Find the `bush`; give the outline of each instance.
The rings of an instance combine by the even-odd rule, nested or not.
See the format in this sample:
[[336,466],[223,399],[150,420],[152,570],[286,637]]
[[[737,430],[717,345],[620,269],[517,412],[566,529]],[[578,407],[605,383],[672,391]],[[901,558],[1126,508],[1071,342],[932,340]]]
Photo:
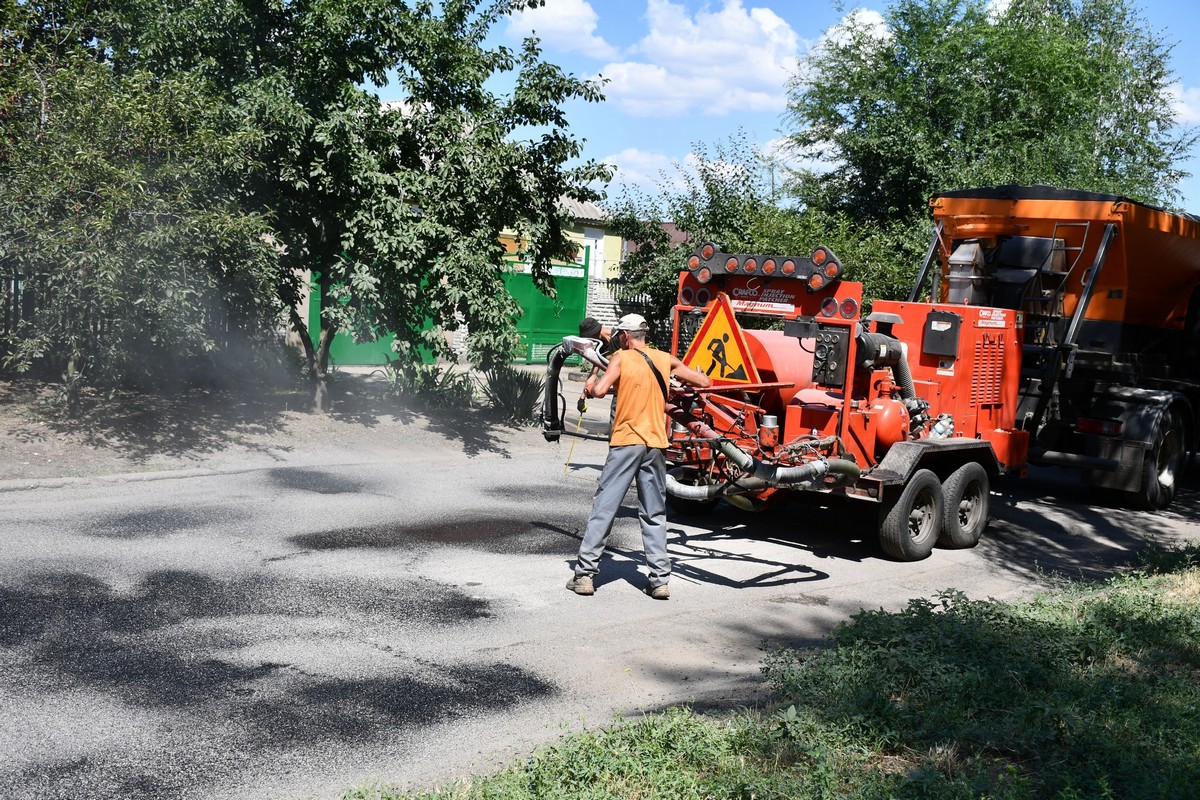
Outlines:
[[485,381],[481,383],[481,389],[489,405],[508,420],[519,423],[531,424],[540,420],[540,408],[545,386],[544,378],[536,374],[514,368],[508,365],[500,365],[485,373]]
[[468,409],[475,401],[475,384],[468,373],[455,371],[453,367],[433,364],[408,364],[398,360],[391,360],[373,374],[381,375],[387,383],[386,395],[427,410]]

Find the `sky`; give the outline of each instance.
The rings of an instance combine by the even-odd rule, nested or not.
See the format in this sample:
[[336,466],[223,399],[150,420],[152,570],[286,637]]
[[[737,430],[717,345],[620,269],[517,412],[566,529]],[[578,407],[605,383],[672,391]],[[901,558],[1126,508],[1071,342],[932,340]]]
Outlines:
[[[615,165],[618,175],[609,189],[610,197],[618,197],[621,184],[653,191],[663,171],[673,176],[673,164],[686,164],[696,142],[710,147],[743,130],[759,147],[768,147],[782,135],[787,83],[798,59],[818,43],[825,32],[849,13],[880,13],[888,4],[880,0],[857,3],[833,0],[546,0],[544,8],[523,12],[500,25],[495,36],[513,48],[532,31],[541,39],[544,59],[579,77],[606,77],[602,104],[572,103],[566,107],[572,131],[585,140],[585,156]],[[1174,88],[1180,122],[1200,126],[1200,2],[1196,0],[1138,0],[1137,4],[1152,30],[1174,46],[1171,62],[1177,83]],[[1200,177],[1192,177],[1181,185],[1183,209],[1200,214]],[[1200,174],[1200,150],[1184,169]]]

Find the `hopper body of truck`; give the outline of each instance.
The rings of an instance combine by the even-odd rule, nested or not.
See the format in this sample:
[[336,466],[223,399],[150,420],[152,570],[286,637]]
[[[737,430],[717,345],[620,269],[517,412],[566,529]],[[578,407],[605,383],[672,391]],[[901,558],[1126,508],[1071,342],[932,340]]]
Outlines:
[[1022,312],[1023,345],[1018,426],[1031,434],[1030,462],[1079,469],[1085,484],[1124,492],[1135,507],[1160,508],[1170,503],[1189,451],[1195,449],[1200,390],[1200,219],[1156,209],[1114,196],[1041,187],[1003,187],[943,193],[930,200],[936,230],[931,256],[910,297],[925,292],[954,303],[1010,308]]

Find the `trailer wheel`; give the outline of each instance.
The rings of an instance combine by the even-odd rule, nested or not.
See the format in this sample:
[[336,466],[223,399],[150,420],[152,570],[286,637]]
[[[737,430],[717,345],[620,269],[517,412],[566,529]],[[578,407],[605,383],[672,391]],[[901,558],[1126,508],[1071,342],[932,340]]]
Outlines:
[[916,472],[893,502],[885,504],[881,512],[879,536],[881,546],[885,554],[894,559],[902,561],[916,561],[926,558],[931,553],[942,527],[944,501],[941,484],[935,474],[926,468]]
[[1183,423],[1177,411],[1170,409],[1159,416],[1152,435],[1151,445],[1145,456],[1141,489],[1134,494],[1134,502],[1138,507],[1149,510],[1163,509],[1173,500],[1186,462],[1186,452]]
[[940,547],[952,549],[964,549],[974,547],[978,542],[989,520],[990,482],[986,469],[977,462],[967,462],[954,471],[942,485],[944,500],[942,528],[937,543]]

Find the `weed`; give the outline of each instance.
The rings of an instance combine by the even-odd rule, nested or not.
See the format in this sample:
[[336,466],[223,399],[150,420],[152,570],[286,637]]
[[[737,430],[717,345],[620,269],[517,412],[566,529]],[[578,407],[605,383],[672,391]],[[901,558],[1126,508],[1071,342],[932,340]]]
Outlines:
[[427,410],[461,409],[470,407],[474,403],[475,385],[469,373],[455,370],[452,366],[441,366],[434,364],[412,364],[396,360],[388,360],[384,366],[371,373],[384,379],[385,385],[384,393],[387,397],[403,401]]
[[520,423],[532,423],[540,420],[540,409],[545,383],[541,376],[506,365],[500,365],[487,372],[480,388],[489,405],[509,421]]

